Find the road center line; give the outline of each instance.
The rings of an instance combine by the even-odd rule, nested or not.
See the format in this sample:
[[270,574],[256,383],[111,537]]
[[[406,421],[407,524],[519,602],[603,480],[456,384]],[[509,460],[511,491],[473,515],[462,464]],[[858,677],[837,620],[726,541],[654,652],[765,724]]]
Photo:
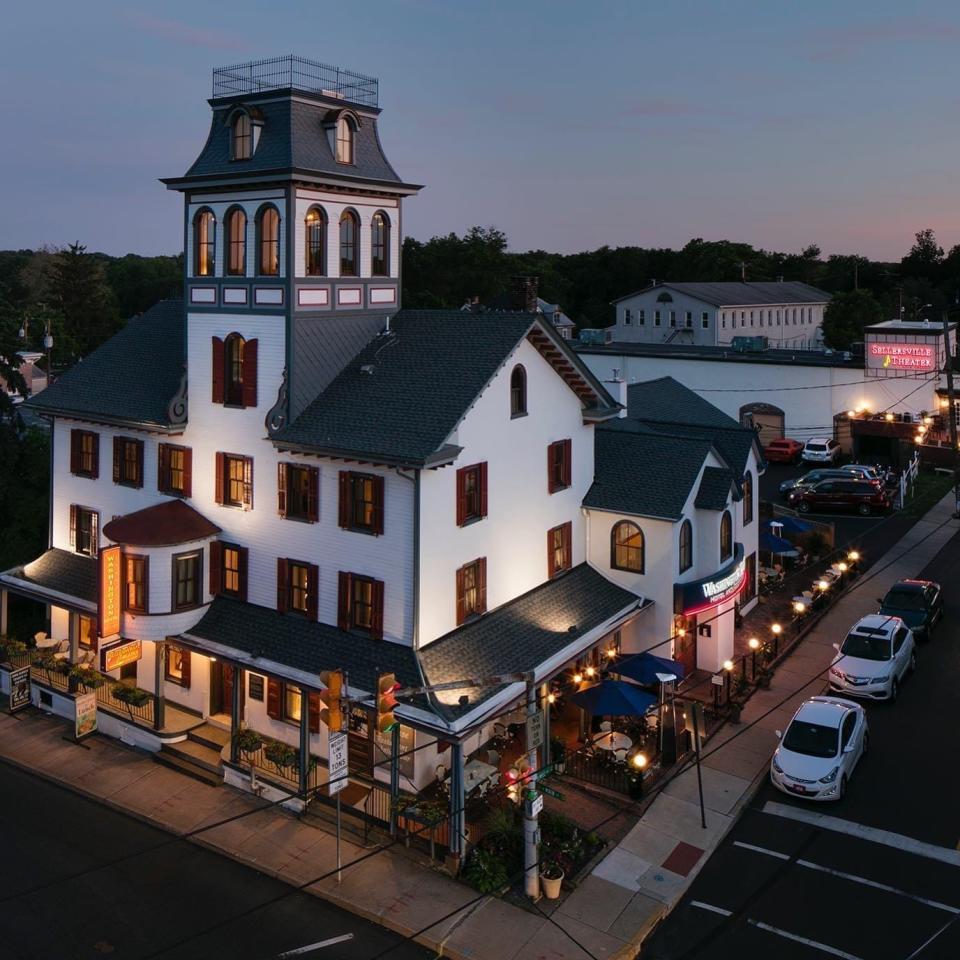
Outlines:
[[732,916],[732,911],[700,901],[696,900],[690,902],[690,906],[695,907],[727,917]]
[[784,860],[789,860],[790,856],[781,852],[762,847],[741,841],[734,841],[733,845],[739,847],[779,859]]
[[772,801],[766,803],[763,808],[763,813],[810,824],[824,829],[847,834],[863,840],[888,846],[923,857],[940,861],[953,866],[960,866],[960,852],[889,831],[860,824],[814,811],[809,811]]
[[928,899],[882,883],[804,860],[798,860],[797,864],[803,867],[832,875],[839,878],[857,883],[907,898],[931,907],[954,914],[960,914],[960,908]]
[[278,960],[285,958],[302,955],[328,946],[347,941],[352,940],[354,935],[351,932],[337,937],[307,945],[284,952],[277,955]]
[[803,944],[844,960],[863,960],[857,956],[814,940],[792,933],[759,921],[747,918],[747,923],[757,928],[796,942]]

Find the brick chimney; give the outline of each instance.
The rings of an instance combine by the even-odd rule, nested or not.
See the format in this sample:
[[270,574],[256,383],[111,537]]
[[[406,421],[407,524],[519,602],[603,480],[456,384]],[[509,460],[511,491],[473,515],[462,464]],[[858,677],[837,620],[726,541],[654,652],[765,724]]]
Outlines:
[[537,313],[538,290],[539,278],[535,276],[520,276],[511,278],[513,306],[515,310],[530,313]]

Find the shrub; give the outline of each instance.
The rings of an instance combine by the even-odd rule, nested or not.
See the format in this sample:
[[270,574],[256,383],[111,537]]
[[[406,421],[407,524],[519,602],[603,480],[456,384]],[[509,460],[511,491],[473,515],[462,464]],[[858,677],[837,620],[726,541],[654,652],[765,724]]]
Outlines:
[[280,741],[274,740],[270,740],[267,744],[264,750],[265,757],[278,768],[283,769],[291,767],[295,765],[297,760],[297,753],[296,749]]
[[564,762],[566,754],[566,744],[562,739],[556,738],[551,738],[550,743],[550,752],[551,760],[555,763],[560,763]]
[[504,863],[495,853],[477,846],[471,853],[463,873],[464,880],[480,893],[485,894],[494,893],[508,884],[508,873]]
[[150,700],[151,696],[148,692],[138,687],[122,684],[118,684],[113,687],[111,692],[114,699],[125,704],[129,707],[142,707]]
[[238,731],[235,738],[238,750],[242,753],[247,754],[256,752],[261,746],[263,742],[262,736],[257,732],[249,728],[245,728]]

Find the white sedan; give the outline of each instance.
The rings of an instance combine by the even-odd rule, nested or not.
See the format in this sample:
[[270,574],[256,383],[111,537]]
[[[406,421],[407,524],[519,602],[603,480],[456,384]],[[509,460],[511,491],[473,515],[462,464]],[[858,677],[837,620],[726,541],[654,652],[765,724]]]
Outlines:
[[784,734],[776,732],[781,741],[771,760],[770,777],[775,787],[791,795],[817,801],[833,801],[842,799],[846,792],[848,781],[860,759],[867,754],[869,735],[865,712],[862,706],[854,702],[835,697],[819,696],[807,700],[801,705]]
[[841,645],[834,645],[839,654],[829,668],[828,677],[831,690],[849,695],[896,701],[900,686],[908,673],[912,672],[916,665],[915,642],[911,631],[900,617],[880,614],[865,616],[854,625]]

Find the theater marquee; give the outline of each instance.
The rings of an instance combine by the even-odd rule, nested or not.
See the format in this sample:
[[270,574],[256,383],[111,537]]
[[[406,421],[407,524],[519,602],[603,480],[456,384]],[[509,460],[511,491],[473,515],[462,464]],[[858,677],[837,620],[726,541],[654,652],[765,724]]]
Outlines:
[[868,370],[882,370],[902,373],[929,373],[938,369],[938,349],[933,343],[910,343],[898,341],[883,341],[871,340],[867,345],[866,361]]

